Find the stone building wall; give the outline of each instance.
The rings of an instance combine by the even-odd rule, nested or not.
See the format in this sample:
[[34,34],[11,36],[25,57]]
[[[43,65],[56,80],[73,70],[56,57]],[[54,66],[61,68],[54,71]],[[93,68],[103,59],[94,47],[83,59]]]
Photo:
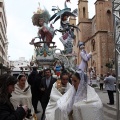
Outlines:
[[[113,22],[112,9],[112,5],[111,1],[100,0],[96,0],[95,5],[95,9],[96,13],[94,17],[91,19],[89,19],[87,13],[88,13],[88,1],[86,0],[79,0],[78,5],[78,10],[80,11],[81,15],[79,13],[78,19],[79,17],[78,21],[80,30],[79,35],[77,32],[77,40],[75,41],[79,41],[78,40],[85,42],[86,51],[88,52],[92,51],[93,54],[91,59],[88,64],[89,66],[95,68],[96,72],[96,74],[104,74],[110,70],[104,65],[112,60],[114,60],[114,48],[113,31]],[[74,51],[79,54],[79,50],[76,46],[77,42],[76,42],[76,43],[73,48],[73,52]],[[78,55],[77,63],[79,64],[80,62],[80,56]],[[81,9],[86,8],[84,12],[79,10],[83,10]],[[86,17],[82,17],[85,16],[82,14],[86,14],[87,15]]]

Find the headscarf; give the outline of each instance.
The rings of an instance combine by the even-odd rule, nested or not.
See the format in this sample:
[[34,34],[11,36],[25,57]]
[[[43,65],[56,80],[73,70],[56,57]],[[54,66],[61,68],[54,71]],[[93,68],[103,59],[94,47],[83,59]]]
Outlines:
[[79,75],[80,79],[80,83],[79,83],[77,91],[75,96],[74,103],[84,100],[88,99],[87,98],[87,89],[88,81],[87,74],[81,70],[77,71],[76,71]]
[[86,100],[87,98],[87,82],[88,84],[87,74],[84,72],[80,70],[79,71],[75,71],[79,74],[80,79],[80,83],[79,83],[77,91],[75,90],[74,86],[70,87],[72,88],[68,90],[57,102],[59,108],[63,114],[63,115],[65,119],[66,120],[67,120],[66,116],[71,112],[73,108],[73,104],[79,102],[83,100]]

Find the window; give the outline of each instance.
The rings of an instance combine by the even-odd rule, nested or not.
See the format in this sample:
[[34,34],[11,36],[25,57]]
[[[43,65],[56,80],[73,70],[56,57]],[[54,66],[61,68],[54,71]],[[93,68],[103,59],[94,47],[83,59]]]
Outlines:
[[95,51],[95,42],[94,38],[91,42],[92,47],[92,51]]
[[79,18],[80,16],[80,7],[79,9]]
[[112,28],[111,24],[112,26],[112,22],[111,11],[109,10],[107,10],[107,21],[108,25],[108,29],[110,32]]
[[83,18],[87,18],[86,17],[85,11],[86,13],[85,8],[86,7],[83,7]]

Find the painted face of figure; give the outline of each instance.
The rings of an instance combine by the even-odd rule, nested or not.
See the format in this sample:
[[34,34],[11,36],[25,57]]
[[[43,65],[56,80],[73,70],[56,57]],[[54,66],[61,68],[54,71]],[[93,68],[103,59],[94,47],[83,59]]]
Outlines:
[[39,25],[42,26],[43,26],[44,22],[44,20],[45,19],[41,18],[39,20]]
[[25,86],[26,81],[26,77],[24,76],[20,78],[19,82],[19,86],[22,88],[26,87]]
[[75,89],[77,90],[78,88],[78,84],[79,86],[80,80],[74,75],[72,75],[72,83]]
[[64,15],[62,21],[66,21],[67,20],[69,16],[65,15],[65,17]]
[[16,85],[9,85],[8,88],[8,92],[11,94],[13,92],[15,87],[14,86]]
[[62,85],[66,86],[68,82],[69,78],[69,76],[67,75],[63,75],[61,79],[61,81]]

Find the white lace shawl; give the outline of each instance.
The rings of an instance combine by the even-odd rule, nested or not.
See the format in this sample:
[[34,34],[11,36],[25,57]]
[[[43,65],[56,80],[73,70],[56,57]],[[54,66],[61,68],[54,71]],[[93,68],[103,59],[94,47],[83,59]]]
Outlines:
[[[87,82],[87,76],[84,72],[80,71],[77,71],[79,74],[81,78],[80,84],[79,84],[77,92],[76,91],[73,85],[71,88],[72,89],[70,89],[57,101],[58,107],[59,108],[61,112],[61,116],[64,116],[59,120],[69,120],[68,116],[69,114],[73,109],[73,105],[76,105],[74,104],[79,103],[83,101],[86,101],[85,104],[87,103],[87,100],[90,101],[89,99],[91,95],[90,93],[90,96],[87,96],[87,94],[91,92],[89,91],[88,93],[87,89],[88,87],[89,89]],[[96,98],[95,96],[95,98],[91,100],[91,102],[97,101],[99,97]],[[96,94],[94,91],[93,94]],[[101,100],[99,103],[101,104]],[[88,99],[86,98],[89,97]]]

